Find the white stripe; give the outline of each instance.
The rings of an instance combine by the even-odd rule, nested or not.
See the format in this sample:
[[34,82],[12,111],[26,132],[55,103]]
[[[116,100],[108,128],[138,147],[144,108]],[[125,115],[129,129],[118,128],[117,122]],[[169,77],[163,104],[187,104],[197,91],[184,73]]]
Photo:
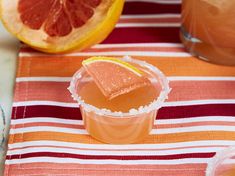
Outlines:
[[29,148],[12,150],[7,151],[7,155],[19,155],[28,153],[47,152],[65,153],[69,153],[81,155],[97,155],[95,156],[106,155],[125,156],[161,156],[178,154],[205,153],[217,152],[222,150],[227,147],[206,147],[194,148],[178,149],[168,150],[164,150],[152,151],[154,150],[146,151],[108,151],[88,150],[75,149],[67,148],[47,147],[33,147]]
[[87,135],[88,134],[86,130],[82,129],[65,128],[61,127],[50,127],[44,126],[40,126],[38,127],[29,127],[13,129],[10,130],[10,134],[24,133],[31,132],[43,132],[47,131],[48,132],[56,132],[76,134],[83,134]]
[[145,22],[147,23],[117,23],[115,27],[117,28],[121,28],[134,27],[179,27],[182,25],[179,23],[149,23]]
[[32,118],[16,119],[12,119],[11,121],[11,125],[25,124],[30,123],[42,123],[40,122],[49,123],[55,123],[66,124],[79,125],[83,125],[83,121],[81,120],[74,120],[66,119],[66,116],[65,119],[54,118],[46,117],[35,117],[37,118]]
[[137,14],[133,15],[123,15],[119,18],[124,19],[144,19],[155,18],[159,19],[158,18],[162,19],[163,18],[181,18],[181,15],[179,14],[173,14],[167,13],[169,14],[147,14],[135,15]]
[[[155,125],[160,125],[175,124],[179,124],[197,122],[208,122],[206,121],[213,122],[235,122],[235,117],[233,116],[206,116],[202,117],[196,117],[188,118],[190,117],[185,118],[175,119],[166,119],[168,120],[162,119],[158,119],[154,121]],[[48,122],[66,124],[70,124],[83,125],[83,121],[81,120],[70,120],[65,118],[65,119],[56,118],[46,117],[36,117],[34,118],[15,119],[12,119],[11,121],[11,125],[23,124],[32,123],[38,123],[42,122],[46,123]]]
[[[125,47],[129,48],[136,47],[146,47],[144,48],[153,47],[173,47],[173,48],[177,47],[184,48],[184,45],[181,43],[130,43],[126,44],[124,43],[122,44],[97,44],[91,47],[92,48],[121,48]],[[26,48],[30,49],[31,48],[27,45],[23,44],[21,44],[21,48]],[[142,15],[139,16],[142,17]]]
[[[207,100],[196,100],[182,101],[168,102],[164,102],[163,107],[183,106],[199,105],[214,104],[235,104],[235,99],[209,99]],[[22,101],[18,102],[15,102],[13,103],[13,107],[28,106],[45,105],[52,106],[69,107],[73,108],[77,108],[79,106],[75,103],[68,103],[53,101]]]
[[220,131],[235,132],[235,126],[228,126],[222,125],[224,126],[216,125],[207,125],[209,126],[204,125],[206,126],[201,126],[185,127],[172,128],[160,129],[152,129],[151,134],[170,134],[181,133],[194,132],[211,131]]
[[208,76],[203,77],[197,76],[171,76],[167,77],[169,81],[235,81],[235,76],[227,77],[214,77],[210,76],[212,77]]
[[[230,168],[234,170],[235,159],[229,159],[232,157],[234,157],[234,153],[233,152],[232,156],[228,156],[229,158],[225,159],[223,162],[223,167],[224,167],[229,164],[234,164],[233,165],[233,166],[234,167]],[[232,165],[230,165],[230,166],[231,166]]]
[[[148,47],[152,48],[150,47],[173,47],[173,48],[177,47],[184,48],[184,45],[181,43],[130,43],[126,44],[125,43],[121,44],[97,44],[91,47],[92,48],[98,48],[96,49],[103,48],[121,48],[125,47],[126,48],[139,47],[143,47],[147,49]],[[23,44],[21,44],[21,48],[26,48],[30,49],[31,48],[27,45]]]
[[[186,52],[153,52],[147,51],[149,52],[135,51],[112,51],[110,52],[83,52],[77,53],[63,54],[63,56],[97,56],[97,54],[103,56],[127,56],[125,55],[134,56],[148,56],[165,57],[188,57],[192,56],[188,53]],[[49,55],[44,53],[34,52],[20,52],[19,55],[20,57],[24,57],[41,56],[46,56],[55,57],[59,55]]]
[[151,164],[149,165],[158,164],[166,165],[185,164],[202,163],[206,163],[210,161],[212,159],[208,158],[194,158],[167,160],[119,160],[109,159],[103,160],[105,159],[99,160],[89,159],[80,159],[66,158],[46,157],[31,157],[33,158],[14,159],[10,160],[6,160],[6,162],[4,162],[8,165],[11,164],[15,164],[34,163],[43,162],[62,163],[66,163],[85,164],[97,164],[101,165],[106,164],[115,164],[126,165]]
[[125,47],[126,48],[139,47],[143,47],[147,49],[149,47],[170,47],[175,48],[177,47],[184,48],[183,44],[179,43],[130,43],[126,44],[98,44],[93,46],[92,48],[98,48],[96,49],[103,48],[121,48]]
[[181,0],[124,0],[127,2],[149,2],[153,3],[166,4],[181,4]]
[[180,124],[184,123],[201,122],[208,122],[206,121],[215,122],[235,122],[235,117],[233,116],[205,116],[203,117],[196,117],[188,118],[190,117],[185,118],[177,119],[161,120],[161,119],[155,121],[155,124],[163,125],[170,124]]
[[158,144],[131,144],[123,145],[103,144],[92,144],[76,143],[72,142],[54,141],[40,140],[38,141],[20,142],[18,143],[8,144],[9,149],[21,148],[26,147],[53,146],[64,147],[83,148],[90,149],[117,150],[138,150],[143,149],[147,150],[156,149],[162,150],[160,149],[167,149],[182,148],[189,147],[214,146],[228,146],[235,145],[235,141],[233,140],[207,140],[184,142],[168,143]]
[[198,105],[215,104],[233,104],[235,103],[235,99],[210,99],[206,100],[196,100],[182,101],[166,102],[165,101],[163,107],[181,106],[185,106]]
[[32,106],[41,105],[54,106],[65,107],[78,108],[78,104],[76,103],[68,103],[53,101],[24,101],[20,102],[15,102],[13,103],[13,107],[26,106]]
[[[216,125],[210,125],[206,126],[202,126],[184,127],[173,128],[159,129],[152,129],[151,134],[168,134],[183,133],[192,132],[211,131],[222,131],[235,132],[235,128],[234,126]],[[24,133],[31,132],[42,132],[46,131],[51,132],[59,132],[63,133],[80,134],[88,134],[86,130],[80,129],[67,128],[59,127],[53,127],[41,126],[39,127],[29,127],[12,129],[10,130],[10,134]]]
[[17,79],[16,77],[16,82],[32,82],[30,81],[34,82],[35,80],[35,82],[38,81],[53,82],[69,82],[71,81],[71,77],[18,77]]
[[[235,76],[233,77],[206,77],[188,76],[170,76],[166,78],[170,81],[235,81]],[[55,82],[70,82],[71,78],[72,77],[51,77],[47,76],[49,77],[18,77],[16,78],[16,82],[20,82],[35,81]]]

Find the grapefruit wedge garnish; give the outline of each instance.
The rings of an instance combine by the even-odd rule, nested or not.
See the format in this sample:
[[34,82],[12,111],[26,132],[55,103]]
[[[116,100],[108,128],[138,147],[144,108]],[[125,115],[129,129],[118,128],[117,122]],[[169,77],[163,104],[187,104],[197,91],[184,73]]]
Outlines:
[[93,78],[94,81],[101,91],[108,99],[112,99],[122,94],[124,94],[136,89],[150,84],[150,82],[145,76],[143,72],[134,66],[129,63],[115,58],[107,57],[93,57],[83,61],[82,64],[85,69],[89,75]]
[[0,15],[4,25],[10,32],[22,41],[34,48],[45,52],[54,53],[63,52],[74,49],[82,50],[105,39],[115,26],[123,8],[124,0],[0,0]]

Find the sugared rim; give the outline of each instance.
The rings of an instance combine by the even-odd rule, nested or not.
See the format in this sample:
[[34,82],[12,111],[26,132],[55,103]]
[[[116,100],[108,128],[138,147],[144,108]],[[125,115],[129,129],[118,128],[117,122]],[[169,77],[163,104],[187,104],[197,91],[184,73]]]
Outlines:
[[152,65],[147,63],[148,62],[133,59],[127,56],[126,56],[121,60],[128,62],[137,64],[147,68],[148,69],[158,75],[162,89],[157,99],[156,99],[148,105],[147,105],[143,107],[142,106],[137,109],[132,109],[128,111],[130,112],[114,112],[110,110],[106,109],[101,109],[89,104],[85,103],[82,99],[77,93],[76,86],[77,80],[78,82],[80,78],[81,80],[81,73],[85,71],[84,68],[80,68],[73,76],[69,86],[68,89],[70,92],[73,99],[78,102],[78,105],[83,107],[86,111],[90,112],[92,111],[100,115],[110,116],[116,118],[114,117],[119,117],[134,116],[145,113],[148,113],[154,110],[158,109],[162,107],[164,102],[168,97],[168,95],[170,91],[169,82],[163,73],[158,69]]
[[212,160],[210,160],[207,166],[206,172],[206,176],[214,176],[215,174],[216,167],[222,162],[226,159],[231,156],[231,153],[235,154],[235,146],[232,146],[228,147],[222,150],[217,152],[215,156],[214,156]]

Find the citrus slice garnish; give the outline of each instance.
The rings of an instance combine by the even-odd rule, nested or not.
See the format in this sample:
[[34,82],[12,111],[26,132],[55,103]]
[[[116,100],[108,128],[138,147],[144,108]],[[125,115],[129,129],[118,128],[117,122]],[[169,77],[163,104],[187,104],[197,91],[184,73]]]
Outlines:
[[94,81],[101,91],[108,99],[112,99],[122,94],[124,94],[136,89],[150,84],[150,82],[146,77],[143,72],[134,66],[127,62],[123,61],[119,59],[108,57],[93,57],[83,61],[82,64],[85,69],[89,75],[93,78]]
[[36,49],[46,52],[53,53],[63,52],[74,49],[81,50],[100,42],[105,39],[115,26],[123,8],[124,0],[16,0],[12,1],[6,0],[0,0],[0,15],[4,25],[10,32],[22,41]]

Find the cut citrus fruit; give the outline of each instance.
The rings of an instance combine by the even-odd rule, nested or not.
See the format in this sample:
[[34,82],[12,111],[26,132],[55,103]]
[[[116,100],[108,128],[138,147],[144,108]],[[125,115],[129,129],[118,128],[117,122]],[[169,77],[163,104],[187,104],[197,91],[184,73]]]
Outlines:
[[124,94],[136,89],[150,84],[150,81],[145,77],[143,72],[137,68],[127,62],[114,58],[106,57],[93,57],[83,61],[83,65],[88,74],[92,77],[94,81],[101,91],[108,99],[112,99],[122,94]]
[[10,32],[22,41],[34,48],[45,52],[54,53],[69,51],[73,49],[82,50],[105,39],[115,26],[123,8],[124,0],[13,0],[0,0],[0,15],[4,25]]

